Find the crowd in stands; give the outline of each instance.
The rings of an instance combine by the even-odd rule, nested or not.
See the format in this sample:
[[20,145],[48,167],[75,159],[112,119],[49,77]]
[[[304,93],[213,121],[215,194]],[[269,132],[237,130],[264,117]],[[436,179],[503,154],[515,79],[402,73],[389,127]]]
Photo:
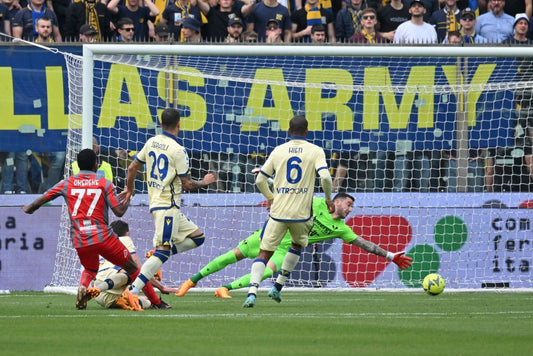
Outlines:
[[[312,31],[325,35],[324,43],[380,43],[419,44],[456,43],[447,40],[447,35],[460,33],[459,43],[479,43],[498,44],[513,38],[519,19],[525,20],[526,34],[522,42],[527,43],[533,39],[533,26],[530,22],[533,6],[530,0],[301,0],[72,0],[0,0],[0,33],[30,41],[47,42],[249,42],[247,33],[254,32],[258,42],[284,43],[313,42]],[[479,8],[471,9],[474,4]]]
[[[40,43],[111,42],[141,43],[214,42],[305,43],[390,44],[441,44],[458,45],[481,44],[530,45],[533,39],[532,0],[474,0],[478,8],[474,10],[470,0],[197,0],[0,0],[0,41],[10,41],[10,36]],[[376,151],[373,158],[358,152],[347,152],[348,157],[331,157],[336,189],[347,189],[363,191],[456,191],[456,166],[454,152],[410,152],[403,154]],[[509,169],[500,167],[498,161],[508,156],[510,152],[493,149],[480,152],[471,152],[469,164],[469,185],[472,191],[529,191],[533,165],[530,137],[529,112],[529,92],[522,99],[519,92],[522,131],[523,158]],[[1,180],[0,193],[36,193],[48,188],[61,177],[65,158],[65,152],[42,153],[0,152]],[[238,177],[231,177],[236,173],[228,170],[228,186],[218,187],[218,191],[246,191],[247,182],[254,179],[248,176],[251,163],[246,159],[238,158]],[[533,73],[521,71],[526,80],[531,80]],[[373,166],[368,162],[380,162],[378,166]],[[112,155],[118,162],[121,155]]]

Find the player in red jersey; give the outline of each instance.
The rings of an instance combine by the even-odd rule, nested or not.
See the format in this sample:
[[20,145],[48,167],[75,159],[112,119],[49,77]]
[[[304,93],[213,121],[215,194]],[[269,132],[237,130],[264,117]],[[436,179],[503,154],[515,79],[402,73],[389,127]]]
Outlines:
[[[77,161],[81,172],[59,182],[30,204],[22,207],[25,213],[31,214],[44,204],[60,196],[65,198],[70,215],[71,224],[71,239],[84,269],[81,276],[77,296],[76,305],[77,309],[85,309],[88,301],[98,295],[101,290],[112,289],[114,285],[129,283],[136,278],[140,270],[127,249],[119,240],[108,223],[108,208],[110,208],[116,216],[121,217],[127,210],[129,203],[119,201],[113,183],[96,174],[98,166],[97,157],[93,149],[84,149],[77,154]],[[89,288],[89,284],[95,277],[98,271],[100,255],[117,266],[121,266],[127,273],[118,273],[102,282],[95,283],[95,288]]]

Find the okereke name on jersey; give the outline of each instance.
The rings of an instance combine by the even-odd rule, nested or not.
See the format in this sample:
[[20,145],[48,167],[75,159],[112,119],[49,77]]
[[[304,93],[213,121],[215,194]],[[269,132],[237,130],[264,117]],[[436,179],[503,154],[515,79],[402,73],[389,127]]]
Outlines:
[[84,179],[80,180],[74,180],[73,183],[74,186],[94,186],[98,184],[98,181],[93,179]]

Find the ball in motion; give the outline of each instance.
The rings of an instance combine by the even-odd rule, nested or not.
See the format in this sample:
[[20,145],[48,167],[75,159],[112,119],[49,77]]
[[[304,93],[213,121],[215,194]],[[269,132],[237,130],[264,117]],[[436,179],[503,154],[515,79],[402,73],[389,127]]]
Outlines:
[[445,280],[439,274],[433,273],[429,274],[424,278],[423,283],[423,288],[426,293],[433,296],[439,295],[444,290],[445,286]]

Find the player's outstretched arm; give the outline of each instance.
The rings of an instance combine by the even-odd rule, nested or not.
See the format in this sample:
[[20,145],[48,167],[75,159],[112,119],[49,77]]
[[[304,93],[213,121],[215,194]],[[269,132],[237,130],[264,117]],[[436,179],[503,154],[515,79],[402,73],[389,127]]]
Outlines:
[[160,282],[154,278],[153,277],[150,281],[155,288],[159,289],[162,294],[177,293],[179,289],[175,288],[167,287]]
[[412,258],[405,256],[404,257],[405,251],[403,251],[396,253],[392,253],[383,249],[376,244],[361,237],[357,238],[350,243],[359,247],[370,253],[380,256],[385,257],[387,260],[392,261],[402,270],[407,268],[411,266]]
[[192,179],[190,175],[188,175],[185,177],[180,177],[182,182],[182,185],[183,189],[188,191],[195,190],[200,188],[205,187],[216,182],[217,180],[216,176],[212,173],[207,173],[202,180],[196,180]]
[[31,214],[38,209],[43,205],[48,202],[51,201],[44,195],[42,195],[36,199],[31,203],[28,205],[23,205],[22,209],[25,213],[30,214]]

